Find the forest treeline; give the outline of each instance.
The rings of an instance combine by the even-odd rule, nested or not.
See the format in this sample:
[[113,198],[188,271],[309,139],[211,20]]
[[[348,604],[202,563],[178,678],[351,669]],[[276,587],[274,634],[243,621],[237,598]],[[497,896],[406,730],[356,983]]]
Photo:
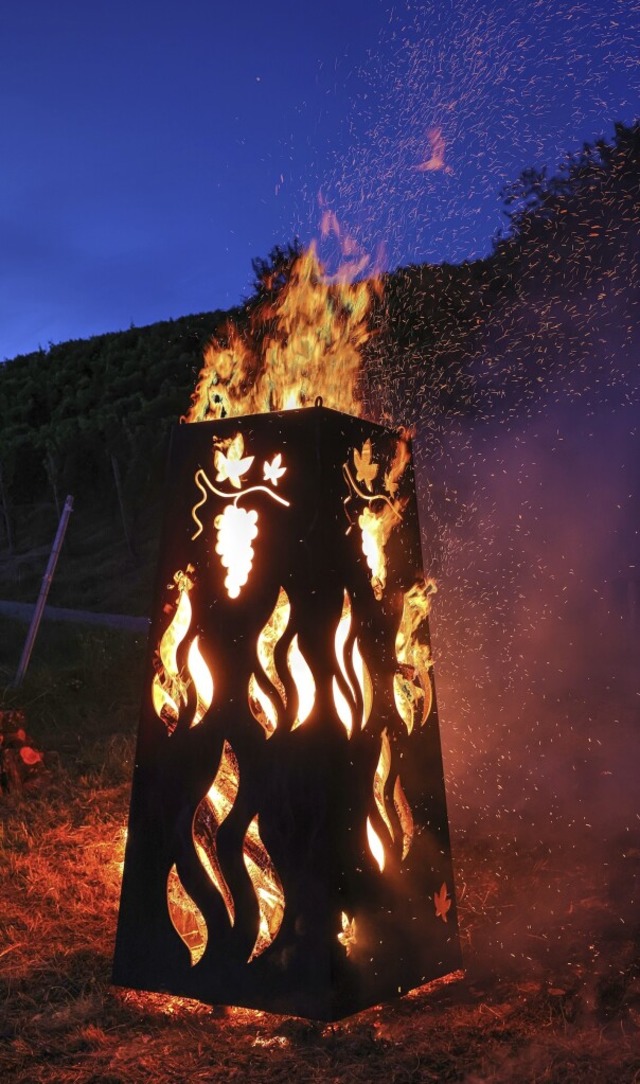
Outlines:
[[[503,192],[505,227],[487,258],[457,265],[413,265],[386,275],[372,318],[376,330],[366,350],[367,399],[374,415],[411,423],[460,413],[481,418],[500,413],[516,417],[562,387],[575,394],[608,395],[611,388],[637,390],[636,372],[640,331],[640,125],[615,125],[613,138],[587,145],[552,175],[531,168]],[[156,534],[163,466],[169,430],[189,406],[207,341],[230,319],[241,325],[265,291],[279,289],[296,246],[288,246],[254,262],[255,295],[235,311],[199,314],[53,346],[0,364],[0,559],[46,542],[66,493],[74,494],[77,509],[111,524],[132,563],[141,557],[149,537]],[[22,593],[16,575],[11,594]]]

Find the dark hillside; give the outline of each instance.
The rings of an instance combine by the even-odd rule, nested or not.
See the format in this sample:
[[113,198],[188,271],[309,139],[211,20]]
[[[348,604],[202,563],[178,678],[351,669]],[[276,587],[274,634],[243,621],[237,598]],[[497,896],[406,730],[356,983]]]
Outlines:
[[[529,170],[504,194],[508,226],[490,258],[457,266],[410,266],[385,276],[383,299],[373,317],[379,331],[368,346],[367,371],[372,414],[420,425],[427,454],[434,455],[450,425],[524,423],[553,399],[581,397],[595,404],[627,402],[637,395],[636,371],[640,336],[640,127],[616,127],[613,141],[586,147],[555,176]],[[76,507],[52,595],[55,604],[145,613],[159,519],[161,481],[168,431],[189,406],[207,339],[229,318],[242,325],[248,311],[214,312],[58,345],[0,366],[0,597],[33,600],[65,494],[73,493]]]
[[[203,346],[226,314],[213,312],[53,346],[49,350],[17,358],[0,366],[0,593],[4,598],[34,599],[61,507],[67,492],[74,496],[75,508],[51,600],[62,605],[144,612],[147,604],[150,565],[158,531],[160,486],[169,430],[187,406],[200,364]],[[96,583],[96,560],[102,573]]]

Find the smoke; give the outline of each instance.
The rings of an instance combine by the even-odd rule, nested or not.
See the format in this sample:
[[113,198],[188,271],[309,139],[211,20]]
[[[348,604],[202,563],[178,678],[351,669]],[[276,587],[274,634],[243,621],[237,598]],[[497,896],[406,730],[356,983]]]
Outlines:
[[464,826],[481,817],[495,829],[519,834],[525,829],[606,834],[639,827],[633,764],[637,763],[640,690],[637,594],[639,586],[640,413],[633,407],[593,412],[578,398],[551,406],[546,413],[504,433],[496,421],[474,428],[457,427],[446,435],[441,460],[422,469],[440,490],[431,499],[432,512],[442,526],[435,560],[440,566],[433,630],[452,818]]

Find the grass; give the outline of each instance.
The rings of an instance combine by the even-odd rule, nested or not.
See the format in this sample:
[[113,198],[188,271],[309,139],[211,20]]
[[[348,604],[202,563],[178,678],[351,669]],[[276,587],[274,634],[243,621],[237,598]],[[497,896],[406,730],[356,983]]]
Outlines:
[[[118,515],[108,508],[83,506],[81,502],[71,514],[49,595],[49,603],[54,606],[144,616],[149,610],[159,533],[159,509],[149,505],[133,537],[135,553],[129,552]],[[13,555],[4,547],[0,552],[0,599],[24,602],[36,602],[57,529],[57,517],[53,505],[41,504],[21,508],[16,512],[17,529]]]
[[28,730],[45,757],[46,771],[24,790],[0,797],[2,823],[0,842],[0,1078],[6,1084],[166,1084],[185,1081],[346,1082],[509,1084],[513,1081],[619,1084],[640,1080],[640,977],[637,890],[640,873],[640,847],[638,839],[609,839],[605,862],[586,849],[539,840],[530,844],[453,832],[466,976],[437,983],[395,1003],[374,1008],[332,1026],[245,1010],[214,1008],[179,999],[113,988],[110,978],[144,644],[128,634],[44,624],[23,689],[6,689],[17,662],[24,626],[0,622],[0,680],[6,690],[0,708],[21,705],[26,709]]

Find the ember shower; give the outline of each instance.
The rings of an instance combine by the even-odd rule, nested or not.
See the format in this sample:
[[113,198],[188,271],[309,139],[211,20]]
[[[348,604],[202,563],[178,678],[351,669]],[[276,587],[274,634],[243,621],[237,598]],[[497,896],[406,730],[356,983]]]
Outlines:
[[[141,715],[114,970],[119,984],[323,1019],[335,1019],[457,969],[460,964],[441,754],[428,633],[430,584],[424,580],[410,447],[406,435],[323,406],[320,398],[304,409],[245,414],[175,427],[167,479],[167,508]],[[325,291],[321,357],[339,365],[339,344],[327,332],[327,318],[344,331],[349,289],[343,286],[338,301],[303,257],[279,303],[308,313],[304,300]],[[212,403],[208,363],[195,401]]]

